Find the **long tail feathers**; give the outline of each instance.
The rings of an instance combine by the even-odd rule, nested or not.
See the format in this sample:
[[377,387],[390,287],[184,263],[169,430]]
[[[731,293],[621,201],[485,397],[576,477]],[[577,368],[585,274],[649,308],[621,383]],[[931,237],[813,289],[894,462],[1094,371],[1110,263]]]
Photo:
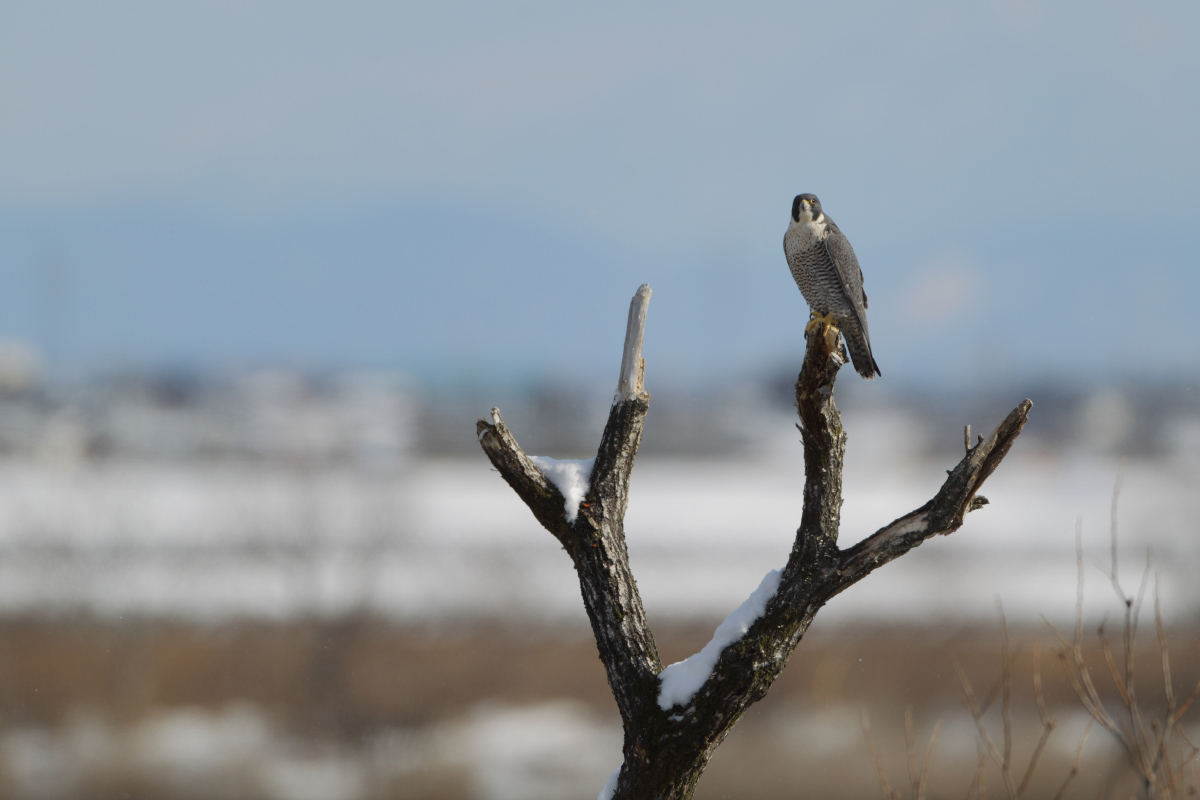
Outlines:
[[852,326],[842,330],[855,369],[859,375],[868,380],[872,379],[877,375],[881,375],[879,368],[872,355],[869,341],[863,333]]

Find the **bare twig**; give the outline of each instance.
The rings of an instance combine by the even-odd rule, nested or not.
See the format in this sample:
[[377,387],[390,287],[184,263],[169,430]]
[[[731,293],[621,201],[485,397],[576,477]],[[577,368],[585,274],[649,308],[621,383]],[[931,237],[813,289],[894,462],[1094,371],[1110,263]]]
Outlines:
[[[1012,695],[1011,691],[1012,663],[1009,656],[1009,639],[1006,620],[1000,600],[997,597],[997,611],[1000,621],[1002,636],[1002,658],[1004,665],[1002,684],[1002,717],[1004,750],[1002,768],[1005,773],[1005,780],[1006,786],[1011,786],[1012,745],[1013,739],[1011,706]],[[1009,791],[1014,797],[1019,796],[1019,791]]]
[[1069,643],[1053,626],[1049,626],[1059,644],[1059,660],[1074,691],[1093,721],[1109,732],[1121,747],[1130,766],[1141,781],[1145,798],[1166,800],[1174,797],[1180,788],[1184,770],[1200,753],[1178,723],[1200,690],[1200,685],[1180,704],[1174,689],[1170,663],[1168,635],[1163,621],[1157,579],[1154,594],[1154,620],[1166,706],[1161,713],[1148,714],[1139,697],[1136,669],[1136,641],[1140,616],[1152,570],[1150,553],[1136,595],[1130,596],[1124,591],[1119,580],[1118,525],[1118,504],[1124,473],[1123,462],[1113,488],[1110,512],[1110,567],[1108,577],[1123,611],[1123,628],[1120,665],[1103,623],[1097,633],[1103,658],[1117,695],[1117,703],[1109,705],[1098,692],[1083,654],[1083,560],[1081,534],[1077,533],[1077,561],[1079,568],[1074,642]]
[[[925,749],[923,757],[918,757],[913,718],[913,709],[911,705],[906,707],[904,732],[906,749],[906,763],[912,800],[925,800],[927,795],[929,774],[932,755],[942,727],[942,720],[937,720]],[[870,757],[882,791],[886,800],[901,800],[902,796],[899,791],[892,788],[889,781],[884,763],[876,748],[871,732],[868,715],[865,710],[861,712],[861,721]]]
[[972,782],[968,788],[967,794],[965,796],[966,800],[986,800],[986,785],[985,780],[986,770],[986,766],[988,762],[988,754],[984,748],[977,741],[977,768]]
[[919,778],[916,795],[917,800],[925,800],[928,787],[928,782],[932,755],[942,727],[942,721],[938,720],[935,725],[926,748],[925,755],[920,769]]
[[904,729],[908,772],[911,791],[914,798],[918,796],[920,781],[920,770],[917,760],[915,736],[913,728],[913,709],[911,705],[907,705],[905,709],[905,722]]
[[891,788],[885,765],[876,748],[870,727],[869,718],[865,710],[860,713],[862,727],[869,754],[877,776],[881,789],[886,800],[900,800],[900,794]]
[[1089,720],[1084,732],[1081,736],[1072,765],[1071,770],[1055,795],[1053,800],[1061,800],[1065,794],[1070,785],[1079,774],[1081,761],[1086,742],[1094,724],[1094,720]]
[[[1002,606],[997,602],[1002,646],[1001,675],[985,703],[979,703],[970,681],[960,663],[955,659],[953,663],[964,693],[965,701],[975,723],[980,753],[989,756],[998,769],[1009,800],[1019,800],[1026,795],[1042,755],[1058,723],[1047,710],[1042,688],[1040,645],[1035,645],[1033,660],[1033,682],[1034,694],[1042,729],[1040,736],[1021,774],[1020,782],[1016,782],[1012,752],[1014,740],[1011,704],[1013,674],[1018,648],[1010,647],[1007,625]],[[997,745],[989,730],[986,716],[988,707],[998,692],[1001,697],[1001,744]],[[967,797],[985,792],[984,759]],[[1070,783],[1074,775],[1069,775],[1063,789]]]
[[1118,503],[1125,473],[1125,461],[1123,457],[1120,462],[1117,475],[1112,493],[1110,505],[1110,572],[1109,577],[1114,589],[1123,602],[1129,605],[1129,600],[1120,585],[1118,574],[1119,559],[1118,554]]
[[1050,716],[1046,707],[1042,691],[1040,660],[1040,645],[1035,645],[1034,654],[1033,680],[1036,703],[1043,728],[1040,738],[1032,754],[1021,782],[1017,789],[1017,797],[1023,797],[1035,772],[1038,762],[1047,743],[1057,724],[1056,720]]

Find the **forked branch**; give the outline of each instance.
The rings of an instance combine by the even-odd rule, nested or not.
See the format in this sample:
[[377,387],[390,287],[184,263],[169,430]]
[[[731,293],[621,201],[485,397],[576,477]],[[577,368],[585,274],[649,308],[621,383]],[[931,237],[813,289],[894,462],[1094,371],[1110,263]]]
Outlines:
[[705,662],[696,685],[682,692],[660,693],[662,666],[628,561],[624,530],[629,483],[649,403],[641,351],[650,289],[643,285],[631,303],[618,388],[580,506],[568,508],[561,489],[521,449],[496,410],[476,426],[480,444],[496,469],[570,554],[578,574],[583,599],[624,727],[624,761],[611,797],[644,800],[682,800],[691,796],[709,757],[747,707],[765,695],[820,608],[834,595],[936,534],[949,534],[961,526],[967,513],[988,502],[976,493],[1002,460],[1025,424],[1032,403],[1024,401],[989,435],[970,448],[932,500],[848,549],[838,549],[845,436],[833,397],[835,379],[846,358],[840,346],[830,349],[822,336],[810,336],[795,392],[805,456],[804,507],[788,562],[781,572],[770,574],[758,592],[722,626],[708,649],[716,663]]

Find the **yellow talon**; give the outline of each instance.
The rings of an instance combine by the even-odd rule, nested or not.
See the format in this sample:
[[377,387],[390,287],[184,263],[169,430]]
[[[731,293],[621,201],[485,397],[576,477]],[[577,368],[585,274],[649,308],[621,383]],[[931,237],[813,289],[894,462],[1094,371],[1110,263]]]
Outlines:
[[832,314],[819,314],[814,312],[805,329],[806,334],[812,332],[822,325],[825,327],[824,336],[827,349],[832,352],[837,347],[838,339],[840,332],[836,320]]
[[810,333],[819,325],[823,324],[827,327],[836,327],[836,320],[832,314],[819,314],[812,311],[810,321],[806,324],[805,332]]

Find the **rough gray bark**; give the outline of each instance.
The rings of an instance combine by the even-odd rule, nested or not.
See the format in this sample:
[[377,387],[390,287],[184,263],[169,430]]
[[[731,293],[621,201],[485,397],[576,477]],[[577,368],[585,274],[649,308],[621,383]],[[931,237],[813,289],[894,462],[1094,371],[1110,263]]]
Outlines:
[[821,335],[810,336],[795,391],[805,457],[804,503],[801,522],[777,592],[748,633],[724,649],[710,677],[686,706],[663,711],[658,704],[660,661],[629,563],[623,527],[630,477],[650,399],[642,385],[643,364],[639,356],[649,287],[641,288],[631,307],[621,385],[602,438],[587,495],[574,524],[566,522],[563,496],[522,451],[494,408],[491,421],[479,420],[477,430],[481,446],[498,471],[572,557],[603,664],[624,724],[624,759],[614,799],[683,800],[690,797],[709,758],[743,712],[766,693],[819,610],[834,595],[936,534],[950,534],[961,526],[967,513],[988,502],[976,493],[1006,454],[1025,424],[1032,402],[1024,399],[992,433],[969,449],[932,500],[846,550],[837,545],[842,500],[841,481],[846,438],[833,397],[834,381],[846,359],[840,347],[830,351]]

